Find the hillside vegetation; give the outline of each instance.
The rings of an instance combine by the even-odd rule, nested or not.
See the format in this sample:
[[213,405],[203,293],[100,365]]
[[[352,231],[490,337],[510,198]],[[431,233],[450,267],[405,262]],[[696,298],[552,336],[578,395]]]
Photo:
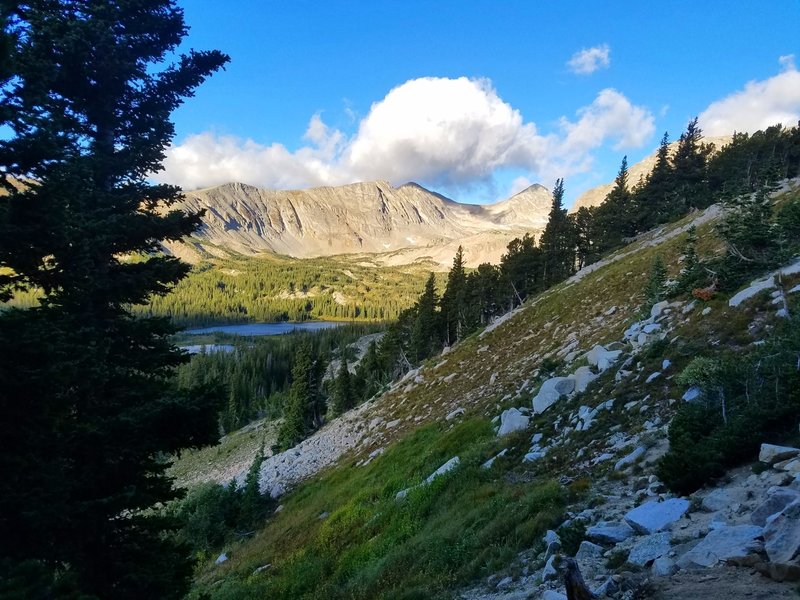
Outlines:
[[[717,233],[719,211],[714,207],[647,234],[603,261],[530,300],[509,317],[462,340],[443,357],[432,358],[367,407],[360,416],[361,430],[357,443],[334,466],[280,499],[282,506],[254,537],[226,546],[228,560],[220,565],[207,564],[198,575],[195,595],[216,598],[451,598],[466,581],[500,571],[513,576],[542,567],[542,534],[588,506],[612,513],[615,500],[598,494],[603,485],[628,479],[643,469],[653,469],[666,448],[667,423],[687,404],[680,400],[688,384],[677,377],[700,355],[717,356],[724,349],[747,353],[777,340],[787,353],[799,351],[784,337],[797,329],[796,316],[787,322],[763,296],[736,307],[728,304],[729,293],[717,293],[704,302],[685,292],[671,300],[659,322],[663,332],[639,347],[631,347],[623,332],[640,319],[654,262],[660,256],[669,278],[678,279],[690,226],[696,225],[697,253],[707,262],[721,258],[727,250]],[[491,423],[505,408],[529,406],[542,381],[586,365],[585,353],[597,344],[624,350],[617,366],[600,373],[585,392],[561,399],[555,407],[531,416],[527,429],[498,438]],[[456,455],[461,459],[457,468],[426,486],[412,488],[404,500],[395,499],[398,492],[415,485]],[[614,464],[641,444],[650,449],[626,475],[614,470]],[[788,433],[787,418],[794,424],[799,413],[795,405],[782,426],[761,432],[775,440]],[[532,451],[530,437],[542,433],[541,446],[549,448],[545,455],[524,460]],[[563,526],[559,532],[575,549],[586,534]],[[800,293],[782,295],[789,315],[797,315]],[[589,428],[577,427],[581,406],[595,411]],[[798,286],[800,275],[783,275],[778,288],[787,291]],[[794,189],[779,196],[779,203],[800,203],[800,193]],[[756,459],[752,444],[733,461]],[[703,423],[723,421],[716,412],[703,416]],[[268,487],[270,469],[262,469],[262,486]],[[482,463],[505,450],[488,470]]]

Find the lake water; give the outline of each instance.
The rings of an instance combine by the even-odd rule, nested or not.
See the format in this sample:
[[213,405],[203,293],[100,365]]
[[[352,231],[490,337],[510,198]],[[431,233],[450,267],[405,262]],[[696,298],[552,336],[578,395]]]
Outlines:
[[193,335],[196,334],[205,334],[218,332],[242,336],[258,336],[279,335],[297,331],[317,331],[341,326],[343,322],[313,321],[296,323],[288,322],[266,323],[258,323],[235,325],[224,325],[193,329],[184,330],[182,333]]

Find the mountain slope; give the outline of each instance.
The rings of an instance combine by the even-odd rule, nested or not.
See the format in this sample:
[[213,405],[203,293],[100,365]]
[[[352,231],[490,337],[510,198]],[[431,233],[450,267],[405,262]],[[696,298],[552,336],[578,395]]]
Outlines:
[[205,209],[202,228],[192,241],[198,250],[214,253],[213,248],[219,247],[245,254],[268,252],[301,258],[347,254],[387,254],[386,263],[411,262],[427,256],[448,265],[459,242],[464,244],[469,265],[498,258],[508,241],[528,231],[541,231],[546,224],[551,198],[547,188],[536,185],[501,203],[485,206],[458,203],[412,183],[395,188],[385,182],[366,182],[340,186],[286,191],[268,190],[235,183],[185,193],[184,207],[193,211]]
[[[745,349],[759,346],[780,317],[768,293],[735,307],[721,294],[704,305],[688,296],[665,303],[644,320],[640,308],[649,269],[660,254],[673,277],[678,273],[686,229],[696,224],[704,255],[713,255],[721,246],[713,236],[713,222],[720,212],[714,207],[640,237],[635,243],[532,300],[523,307],[408,374],[383,395],[336,420],[291,451],[269,458],[260,469],[263,490],[291,490],[280,498],[282,505],[254,538],[228,546],[230,560],[201,570],[195,591],[218,599],[239,597],[310,598],[538,598],[559,581],[541,582],[547,560],[542,535],[568,518],[559,530],[565,551],[572,555],[587,534],[575,521],[591,525],[606,519],[621,520],[638,505],[658,506],[667,499],[689,508],[690,500],[670,497],[653,474],[654,462],[665,452],[667,427],[686,390],[677,377],[700,351],[719,344]],[[749,488],[722,490],[726,493],[753,492],[730,514],[706,509],[705,490],[674,529],[656,537],[634,534],[620,546],[596,538],[580,544],[579,563],[593,589],[609,579],[611,551],[635,558],[634,550],[658,542],[658,552],[685,557],[712,529],[748,527],[750,512],[783,474],[770,472],[758,478],[746,472],[735,479]],[[543,381],[554,375],[579,374],[594,375],[585,390],[564,396],[541,414],[533,414],[530,403]],[[516,408],[525,417],[523,429],[501,438],[493,429],[504,409]],[[800,262],[781,282],[792,314],[800,309]],[[485,583],[467,596],[457,591],[468,581],[487,582],[498,590],[490,596]],[[430,476],[457,456],[461,460],[452,472],[434,479]],[[599,367],[598,354],[616,353],[607,366]],[[636,585],[626,565],[616,571]],[[652,558],[638,569],[646,577]],[[629,333],[647,331],[644,342]]]

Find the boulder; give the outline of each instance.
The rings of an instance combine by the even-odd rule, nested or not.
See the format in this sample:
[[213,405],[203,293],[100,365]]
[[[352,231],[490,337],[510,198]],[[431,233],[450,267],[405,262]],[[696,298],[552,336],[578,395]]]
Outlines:
[[482,464],[482,469],[490,469],[497,458],[504,457],[509,450],[506,448],[499,452],[499,453]]
[[673,523],[682,517],[689,508],[690,504],[689,500],[678,498],[673,498],[660,502],[652,501],[641,505],[628,512],[623,519],[635,530],[642,534],[652,534],[666,529]]
[[661,330],[662,326],[657,323],[651,323],[646,325],[642,329],[642,333],[647,334],[652,334],[657,332]]
[[701,503],[703,510],[710,512],[716,512],[724,509],[731,505],[733,501],[728,492],[724,489],[717,489],[712,491],[704,497]]
[[661,372],[657,371],[652,373],[647,377],[647,378],[645,382],[647,385],[656,379],[661,376]]
[[639,446],[630,453],[617,461],[614,467],[614,471],[619,471],[628,466],[636,462],[639,458],[645,454],[646,450],[645,446]]
[[771,465],[775,463],[796,457],[800,454],[800,449],[790,447],[773,445],[764,443],[761,447],[759,455],[759,461]]
[[628,562],[639,566],[646,566],[656,559],[666,555],[670,552],[671,546],[670,541],[671,535],[668,531],[645,536],[638,539],[631,550],[628,558]]
[[682,399],[687,402],[692,402],[698,399],[702,394],[702,389],[698,386],[692,386],[683,394]]
[[575,558],[579,561],[591,560],[599,558],[603,556],[604,548],[591,542],[585,540],[580,543],[579,551],[575,554]]
[[540,388],[536,396],[534,397],[532,402],[534,413],[539,414],[546,410],[558,401],[561,397],[570,393],[575,389],[575,379],[564,377],[555,377],[545,381]]
[[567,600],[567,596],[556,591],[552,590],[545,590],[541,596],[542,600]]
[[736,526],[723,526],[713,530],[696,546],[679,559],[678,565],[684,568],[704,568],[716,566],[720,562],[733,559],[740,559],[754,553],[760,552],[764,546],[760,539],[762,532],[762,528],[754,525],[738,525]]
[[513,432],[526,429],[529,424],[529,417],[523,414],[517,408],[511,408],[501,413],[501,423],[498,432],[498,436],[502,436],[507,435]]
[[779,513],[790,504],[795,501],[800,499],[800,492],[790,488],[781,488],[771,489],[767,499],[754,510],[751,514],[751,522],[755,525],[764,527],[766,525],[768,518]]
[[575,381],[575,392],[580,393],[584,392],[588,387],[589,384],[599,376],[592,372],[591,368],[587,366],[583,366],[578,368],[572,376]]
[[559,575],[557,570],[554,565],[554,562],[556,557],[555,553],[549,557],[543,569],[542,576],[542,582],[551,580],[558,579]]
[[589,539],[599,543],[616,544],[629,538],[635,534],[634,530],[626,523],[612,523],[600,522],[595,525],[588,528],[586,534]]
[[445,420],[449,421],[458,417],[465,414],[465,409],[461,407],[459,407],[454,410],[447,415],[446,414]]
[[669,305],[669,301],[661,301],[653,305],[651,309],[650,318],[655,319],[659,317],[662,313]]
[[773,275],[770,276],[762,280],[755,280],[746,288],[742,290],[729,299],[729,307],[736,307],[746,300],[765,290],[775,288],[775,280]]
[[794,475],[800,474],[800,458],[795,458],[782,461],[774,464],[773,468],[779,471],[782,471]]
[[451,471],[457,467],[460,463],[460,459],[457,455],[448,461],[426,478],[425,483],[429,484],[435,479]]
[[653,576],[662,577],[668,577],[677,572],[678,568],[674,561],[666,556],[662,556],[654,560],[651,568]]
[[770,560],[775,563],[788,563],[797,557],[800,550],[800,500],[795,500],[777,514],[768,519],[763,531],[766,552]]
[[429,484],[437,478],[455,469],[460,463],[460,457],[455,456],[440,467],[430,475],[419,485],[404,489],[400,491],[396,494],[396,500],[400,500],[405,499],[412,490]]
[[619,357],[621,353],[621,350],[608,350],[601,345],[596,345],[586,354],[586,358],[590,365],[597,367],[601,371],[607,370]]

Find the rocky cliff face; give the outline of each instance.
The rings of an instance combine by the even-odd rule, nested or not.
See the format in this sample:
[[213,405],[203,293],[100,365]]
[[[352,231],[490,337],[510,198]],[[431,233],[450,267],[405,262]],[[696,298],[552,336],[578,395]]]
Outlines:
[[395,188],[385,182],[366,182],[341,186],[285,191],[270,190],[234,183],[185,193],[184,207],[193,211],[205,209],[202,228],[197,236],[197,244],[208,252],[214,245],[245,254],[271,252],[301,258],[342,254],[385,254],[385,263],[402,264],[425,258],[448,265],[458,244],[464,245],[468,264],[476,265],[487,260],[497,260],[510,239],[529,231],[540,232],[546,224],[551,201],[550,192],[542,186],[534,185],[504,202],[484,206],[458,203],[412,183]]

